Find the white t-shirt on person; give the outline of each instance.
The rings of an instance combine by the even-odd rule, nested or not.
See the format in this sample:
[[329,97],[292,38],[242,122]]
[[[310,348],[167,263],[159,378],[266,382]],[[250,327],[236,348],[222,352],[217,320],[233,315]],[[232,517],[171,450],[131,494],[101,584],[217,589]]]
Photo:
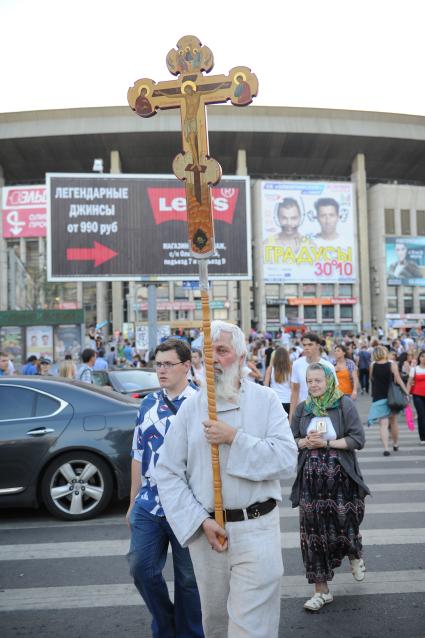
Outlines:
[[[299,384],[299,396],[298,401],[299,403],[307,399],[308,393],[306,378],[306,374],[309,364],[305,356],[303,356],[296,360],[293,364],[292,369],[291,382],[294,383]],[[336,381],[336,386],[339,385],[334,366],[330,362],[323,358],[320,358],[319,363],[331,369],[335,377]]]
[[272,367],[270,382],[270,388],[274,390],[278,397],[281,403],[290,403],[291,391],[291,385],[289,377],[284,382],[278,383],[275,378],[275,373]]

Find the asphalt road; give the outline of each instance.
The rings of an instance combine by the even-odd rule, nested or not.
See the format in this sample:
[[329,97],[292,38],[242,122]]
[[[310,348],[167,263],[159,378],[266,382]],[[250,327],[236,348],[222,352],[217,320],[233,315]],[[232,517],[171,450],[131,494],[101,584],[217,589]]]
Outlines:
[[[282,608],[279,638],[310,638],[313,634],[336,638],[425,638],[425,446],[419,446],[417,431],[411,433],[400,419],[401,436],[400,451],[384,458],[376,429],[367,429],[367,445],[359,455],[363,474],[374,495],[366,501],[366,515],[362,526],[367,574],[363,583],[354,582],[346,562],[339,570],[331,586],[335,600],[318,614],[311,615],[303,609],[303,602],[312,594],[305,578],[299,548],[297,511],[289,509],[288,500],[289,485],[283,484],[285,503],[281,510],[283,554],[285,569],[282,590]],[[149,615],[129,577],[125,555],[128,545],[128,531],[124,522],[125,506],[115,504],[97,520],[78,523],[67,523],[53,519],[43,510],[0,510],[0,637],[5,638],[27,637],[48,638],[105,638],[109,637],[144,638],[150,636]],[[364,420],[370,400],[361,396],[357,405]],[[172,587],[172,567],[170,559],[165,567],[165,577]]]

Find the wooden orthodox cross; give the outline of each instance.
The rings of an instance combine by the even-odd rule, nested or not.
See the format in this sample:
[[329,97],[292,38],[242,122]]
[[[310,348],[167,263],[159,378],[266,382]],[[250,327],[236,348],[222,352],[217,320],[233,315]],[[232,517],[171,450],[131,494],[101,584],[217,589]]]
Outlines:
[[[203,72],[207,73],[213,68],[214,62],[212,51],[201,43],[196,36],[184,36],[177,43],[177,48],[169,51],[166,62],[169,71],[179,79],[157,83],[147,78],[139,79],[128,91],[128,101],[131,108],[142,117],[152,117],[158,109],[180,108],[182,127],[182,139],[183,151],[173,160],[173,171],[177,178],[185,182],[189,244],[192,255],[199,260],[200,284],[201,293],[209,419],[216,420],[216,411],[208,287],[208,257],[213,256],[215,250],[214,231],[210,186],[218,183],[221,177],[221,167],[217,161],[209,157],[206,104],[230,102],[236,106],[247,106],[258,93],[258,79],[247,66],[233,67],[227,75],[204,76]],[[212,445],[212,457],[214,485],[215,519],[223,527],[223,519],[220,471],[217,445]]]

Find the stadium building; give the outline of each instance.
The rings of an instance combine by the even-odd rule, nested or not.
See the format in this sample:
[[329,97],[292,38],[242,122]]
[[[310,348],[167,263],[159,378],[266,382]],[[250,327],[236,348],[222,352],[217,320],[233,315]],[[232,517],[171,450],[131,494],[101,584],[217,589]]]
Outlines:
[[[289,327],[305,326],[335,335],[380,326],[402,329],[420,326],[425,318],[425,117],[370,112],[257,106],[241,109],[230,106],[208,107],[210,154],[221,163],[224,179],[214,195],[219,262],[212,287],[213,317],[238,322],[246,333],[252,326],[274,332],[282,325]],[[162,111],[150,119],[140,119],[127,106],[0,114],[0,160],[2,195],[0,246],[0,311],[39,308],[85,309],[86,324],[109,321],[109,331],[121,331],[124,324],[146,324],[149,286],[155,285],[158,322],[171,328],[200,325],[199,291],[177,264],[178,280],[164,267],[165,257],[188,256],[182,245],[184,234],[181,185],[171,174],[171,162],[181,149],[181,122],[177,111]],[[136,264],[140,254],[148,265],[144,272],[115,271],[113,257],[107,265],[86,264],[84,273],[66,260],[78,259],[67,234],[73,225],[78,231],[77,249],[85,251],[99,243],[116,254],[113,241],[129,242],[128,259]],[[93,179],[101,179],[113,197],[136,188],[133,202],[96,200]],[[118,227],[107,224],[122,209]],[[55,282],[46,283],[58,263]],[[60,174],[63,184],[50,174]],[[156,204],[151,197],[158,190]],[[67,215],[68,225],[60,225]]]

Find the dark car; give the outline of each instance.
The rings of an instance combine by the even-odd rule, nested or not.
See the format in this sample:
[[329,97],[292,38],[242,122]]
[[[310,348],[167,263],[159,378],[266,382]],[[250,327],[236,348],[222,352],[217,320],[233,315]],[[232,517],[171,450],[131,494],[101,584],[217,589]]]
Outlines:
[[151,392],[159,390],[160,388],[156,372],[150,369],[124,368],[116,368],[116,369],[97,371],[92,372],[94,384],[103,387],[109,386],[118,393],[130,395],[134,398],[142,398]]
[[95,517],[107,506],[114,494],[121,500],[129,495],[132,438],[139,402],[129,397],[106,391],[84,383],[51,377],[23,376],[0,378],[0,507],[39,506],[42,502],[55,517],[71,520],[80,520]]

